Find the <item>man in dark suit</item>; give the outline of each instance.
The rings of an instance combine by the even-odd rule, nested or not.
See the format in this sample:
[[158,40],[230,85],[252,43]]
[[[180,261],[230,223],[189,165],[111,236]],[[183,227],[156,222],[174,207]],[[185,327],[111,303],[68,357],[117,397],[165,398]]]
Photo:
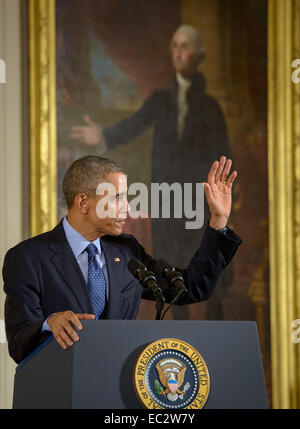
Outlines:
[[[122,230],[129,211],[126,176],[114,162],[97,156],[87,156],[74,161],[65,174],[63,187],[69,214],[51,231],[21,242],[6,253],[3,268],[4,290],[6,294],[5,310],[6,331],[10,354],[17,363],[23,360],[45,337],[50,330],[59,344],[65,349],[80,339],[77,331],[82,328],[81,319],[135,319],[137,314],[141,298],[153,299],[149,290],[145,290],[127,268],[128,262],[132,259],[139,259],[151,270],[155,270],[156,261],[146,252],[133,236],[122,234]],[[205,231],[200,247],[191,260],[187,268],[182,271],[188,293],[179,304],[187,304],[207,299],[212,293],[219,275],[232,258],[241,242],[238,236],[226,226],[231,208],[231,188],[237,174],[235,170],[230,174],[231,162],[223,156],[213,164],[204,187],[211,214],[211,219]],[[96,192],[99,184],[104,182],[110,183],[116,191],[108,197]],[[165,292],[166,301],[170,302],[174,297],[176,292],[167,288]],[[115,215],[104,217],[110,208]]]

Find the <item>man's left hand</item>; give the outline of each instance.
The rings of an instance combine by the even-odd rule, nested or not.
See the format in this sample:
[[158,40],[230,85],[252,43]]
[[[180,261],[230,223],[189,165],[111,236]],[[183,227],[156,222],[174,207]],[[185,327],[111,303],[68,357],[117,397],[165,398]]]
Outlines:
[[231,158],[226,160],[226,156],[221,156],[220,160],[214,162],[209,172],[207,182],[203,183],[205,192],[211,215],[209,226],[215,229],[221,229],[226,226],[231,211],[232,201],[232,186],[234,181],[237,176],[237,172],[235,170],[229,175],[232,164]]

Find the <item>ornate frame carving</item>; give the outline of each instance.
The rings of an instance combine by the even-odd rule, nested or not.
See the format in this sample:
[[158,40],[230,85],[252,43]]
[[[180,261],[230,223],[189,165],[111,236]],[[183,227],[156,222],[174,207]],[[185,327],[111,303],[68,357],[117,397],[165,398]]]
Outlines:
[[268,130],[269,228],[270,284],[272,387],[273,405],[276,408],[300,408],[300,371],[299,346],[293,343],[291,338],[292,330],[291,321],[300,317],[300,202],[299,198],[300,184],[300,86],[293,83],[291,78],[292,72],[291,64],[293,59],[299,57],[300,31],[300,0],[269,0],[268,9]]
[[29,0],[29,97],[30,147],[30,234],[35,235],[53,228],[57,219],[57,201],[56,166],[57,162],[56,145],[56,53],[55,30],[55,0]]

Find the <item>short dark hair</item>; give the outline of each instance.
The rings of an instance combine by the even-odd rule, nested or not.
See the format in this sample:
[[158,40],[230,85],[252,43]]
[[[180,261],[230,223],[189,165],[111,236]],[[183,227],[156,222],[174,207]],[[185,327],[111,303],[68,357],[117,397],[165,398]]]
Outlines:
[[117,172],[122,172],[122,170],[118,164],[106,158],[98,156],[88,155],[89,156],[82,157],[76,160],[70,165],[65,174],[63,181],[63,191],[68,209],[72,207],[74,203],[75,196],[80,193],[84,193],[88,195],[95,195],[98,184],[105,181],[107,174]]

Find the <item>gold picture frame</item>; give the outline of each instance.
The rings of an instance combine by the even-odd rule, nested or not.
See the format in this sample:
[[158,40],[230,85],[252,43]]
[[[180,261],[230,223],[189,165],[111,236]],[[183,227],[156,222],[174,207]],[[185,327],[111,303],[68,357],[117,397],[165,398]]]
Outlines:
[[292,341],[292,321],[300,317],[300,249],[299,245],[300,233],[300,203],[299,199],[300,183],[300,135],[299,86],[292,81],[292,71],[291,64],[294,58],[299,57],[300,15],[300,0],[269,0],[268,5],[268,177],[269,203],[269,246],[270,268],[270,302],[271,336],[272,388],[273,407],[278,408],[300,408],[300,369],[299,346]]
[[[300,55],[300,0],[268,0],[268,179],[269,201],[269,241],[271,344],[272,380],[272,408],[300,408],[300,346],[292,342],[292,321],[300,317],[300,84],[294,84],[291,78],[292,73],[291,62]],[[53,228],[57,222],[57,178],[56,155],[56,75],[55,54],[56,50],[55,37],[55,0],[29,0],[29,110],[30,132],[30,202],[31,218],[30,231],[32,236]]]
[[57,220],[57,170],[56,165],[57,161],[56,140],[56,49],[55,26],[55,0],[30,0],[28,9],[29,27],[29,103],[30,155],[30,235],[35,235],[53,228]]

